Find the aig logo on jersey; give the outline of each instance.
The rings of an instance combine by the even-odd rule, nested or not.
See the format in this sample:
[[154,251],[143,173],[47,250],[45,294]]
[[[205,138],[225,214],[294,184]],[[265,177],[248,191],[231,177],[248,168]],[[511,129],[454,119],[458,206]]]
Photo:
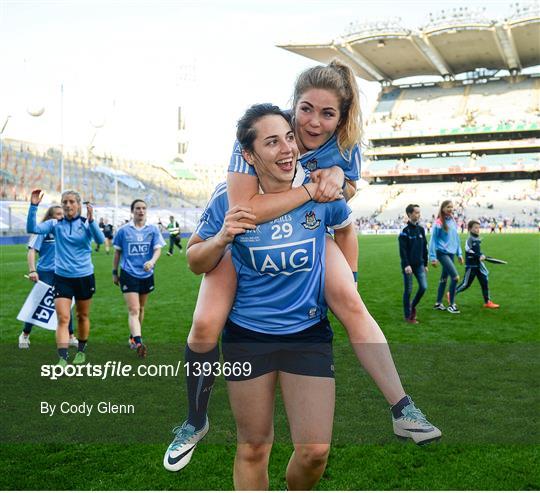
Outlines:
[[313,267],[315,255],[315,238],[306,240],[273,246],[257,247],[249,248],[253,267],[256,271],[270,276],[285,275],[289,276],[295,273],[305,271],[311,271]]
[[321,222],[320,220],[316,218],[315,213],[311,211],[305,214],[306,221],[302,223],[301,223],[304,228],[311,230],[318,228]]
[[150,248],[150,243],[146,242],[144,243],[128,243],[128,253],[131,255],[145,255],[149,252]]

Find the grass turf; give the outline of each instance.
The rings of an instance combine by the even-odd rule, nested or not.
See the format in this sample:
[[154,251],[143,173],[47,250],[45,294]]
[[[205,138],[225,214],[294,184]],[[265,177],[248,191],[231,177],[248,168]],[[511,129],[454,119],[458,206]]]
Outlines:
[[[429,288],[418,310],[419,326],[410,326],[402,322],[401,298],[402,286],[396,237],[360,237],[359,289],[371,313],[378,320],[394,350],[394,356],[406,388],[444,433],[443,442],[422,448],[393,441],[386,403],[371,381],[357,370],[352,357],[346,355],[346,334],[338,322],[334,321],[338,394],[335,441],[327,470],[317,489],[540,489],[538,433],[537,360],[540,287],[540,235],[485,235],[482,249],[489,255],[508,260],[507,266],[489,265],[491,298],[502,306],[498,311],[484,310],[478,283],[457,298],[462,314],[457,316],[432,310],[440,269],[429,268]],[[2,443],[0,489],[232,489],[233,442],[212,440],[212,432],[217,436],[216,421],[207,441],[198,448],[190,466],[178,474],[167,473],[160,464],[170,436],[166,429],[162,440],[142,439],[145,429],[135,429],[127,444],[71,443]],[[177,253],[172,257],[163,256],[156,269],[157,290],[149,301],[143,334],[151,349],[184,343],[190,325],[200,279],[187,270],[185,256]],[[29,358],[29,353],[15,350],[21,324],[14,319],[30,287],[23,275],[26,271],[25,246],[1,247],[0,342],[10,357]],[[127,331],[126,310],[119,291],[110,281],[112,257],[102,251],[95,255],[97,290],[91,314],[92,326],[91,343],[125,344]],[[292,448],[288,443],[276,443],[271,458],[270,475],[272,489],[285,489],[284,470]],[[32,335],[32,350],[46,344],[54,360],[53,334],[36,328]],[[17,373],[12,365],[2,364],[2,381],[17,380],[22,395],[25,390],[24,374]],[[17,416],[31,426],[37,409],[28,409],[28,418]],[[213,398],[209,417],[218,414],[217,400]],[[4,413],[10,411],[3,401],[3,426],[10,422]],[[178,406],[169,395],[162,395],[163,402],[172,401],[169,407]],[[350,437],[338,432],[344,421]],[[178,381],[176,389],[181,392],[184,384]],[[371,437],[371,427],[381,431]],[[342,371],[338,367],[343,353]],[[2,436],[10,436],[6,427]]]

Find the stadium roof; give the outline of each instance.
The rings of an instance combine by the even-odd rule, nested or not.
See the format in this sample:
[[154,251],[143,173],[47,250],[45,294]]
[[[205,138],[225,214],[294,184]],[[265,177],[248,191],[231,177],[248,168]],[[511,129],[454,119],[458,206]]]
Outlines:
[[450,77],[479,68],[516,71],[540,64],[540,10],[536,2],[524,8],[516,7],[513,15],[503,21],[491,20],[482,13],[476,13],[465,8],[455,9],[448,13],[441,12],[436,18],[432,17],[427,25],[418,30],[408,29],[393,21],[351,25],[347,34],[326,43],[296,43],[277,45],[284,49],[324,63],[337,58],[352,66],[357,76],[370,81],[388,82],[406,77],[436,75]]

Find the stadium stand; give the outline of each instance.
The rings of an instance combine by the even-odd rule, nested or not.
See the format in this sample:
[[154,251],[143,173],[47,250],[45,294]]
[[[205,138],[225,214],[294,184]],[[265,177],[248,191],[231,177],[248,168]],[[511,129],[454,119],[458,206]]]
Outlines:
[[324,63],[336,57],[350,65],[358,76],[369,81],[379,81],[381,89],[372,113],[365,120],[362,177],[368,183],[350,203],[360,229],[372,230],[402,227],[404,209],[411,201],[420,205],[429,219],[442,199],[448,198],[454,200],[461,223],[474,216],[484,223],[501,222],[509,226],[536,227],[540,224],[538,182],[540,170],[540,9],[536,1],[526,5],[509,5],[511,12],[502,20],[489,18],[486,12],[463,7],[431,14],[429,22],[419,29],[411,29],[393,20],[352,24],[346,33],[330,42],[293,43],[279,46],[287,50]]

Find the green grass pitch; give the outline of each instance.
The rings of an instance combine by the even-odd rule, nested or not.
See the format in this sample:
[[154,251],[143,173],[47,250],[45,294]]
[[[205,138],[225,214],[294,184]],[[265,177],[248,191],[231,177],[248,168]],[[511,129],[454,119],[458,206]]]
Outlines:
[[[324,490],[416,489],[425,490],[540,490],[539,364],[540,316],[540,234],[495,235],[484,235],[483,250],[489,255],[507,260],[509,265],[489,265],[491,298],[502,306],[499,310],[485,311],[478,282],[456,299],[462,313],[457,315],[432,311],[440,269],[429,268],[429,288],[417,312],[421,324],[413,327],[402,322],[401,296],[402,285],[396,236],[360,237],[359,290],[367,306],[385,332],[407,391],[433,422],[443,430],[443,441],[422,448],[393,439],[389,410],[381,394],[352,357],[344,329],[334,318],[337,398],[334,440],[328,467],[317,489]],[[126,428],[124,444],[106,440],[107,421],[100,430],[105,440],[51,443],[48,430],[37,408],[17,406],[18,397],[31,399],[26,362],[38,354],[43,364],[55,362],[53,334],[36,327],[31,337],[32,346],[29,351],[17,350],[17,339],[22,324],[15,319],[31,285],[22,276],[27,272],[25,246],[0,247],[0,346],[2,353],[2,406],[1,489],[164,490],[232,489],[232,467],[234,456],[234,427],[225,421],[230,419],[223,380],[219,378],[210,408],[211,430],[197,449],[189,466],[179,473],[168,473],[162,466],[163,454],[171,438],[170,430],[182,416],[183,377],[160,388],[161,382],[140,383],[155,391],[156,421],[135,421]],[[200,280],[188,270],[184,254],[162,256],[155,271],[157,291],[150,296],[143,332],[150,351],[147,363],[153,362],[162,347],[174,352],[187,338]],[[126,347],[127,313],[118,288],[112,285],[110,273],[112,258],[103,251],[93,255],[98,286],[91,313],[92,329],[88,356],[95,359],[104,345],[122,348],[126,361],[135,359]],[[276,425],[285,436],[274,445],[270,467],[271,489],[285,490],[284,471],[292,448],[287,439],[286,422],[279,418]],[[85,428],[85,418],[78,418],[78,428]],[[160,410],[170,415],[159,421]],[[100,382],[92,382],[92,389],[99,390]],[[108,384],[122,387],[121,379]],[[19,435],[12,430],[15,425],[21,430]],[[41,432],[43,441],[34,439]]]

